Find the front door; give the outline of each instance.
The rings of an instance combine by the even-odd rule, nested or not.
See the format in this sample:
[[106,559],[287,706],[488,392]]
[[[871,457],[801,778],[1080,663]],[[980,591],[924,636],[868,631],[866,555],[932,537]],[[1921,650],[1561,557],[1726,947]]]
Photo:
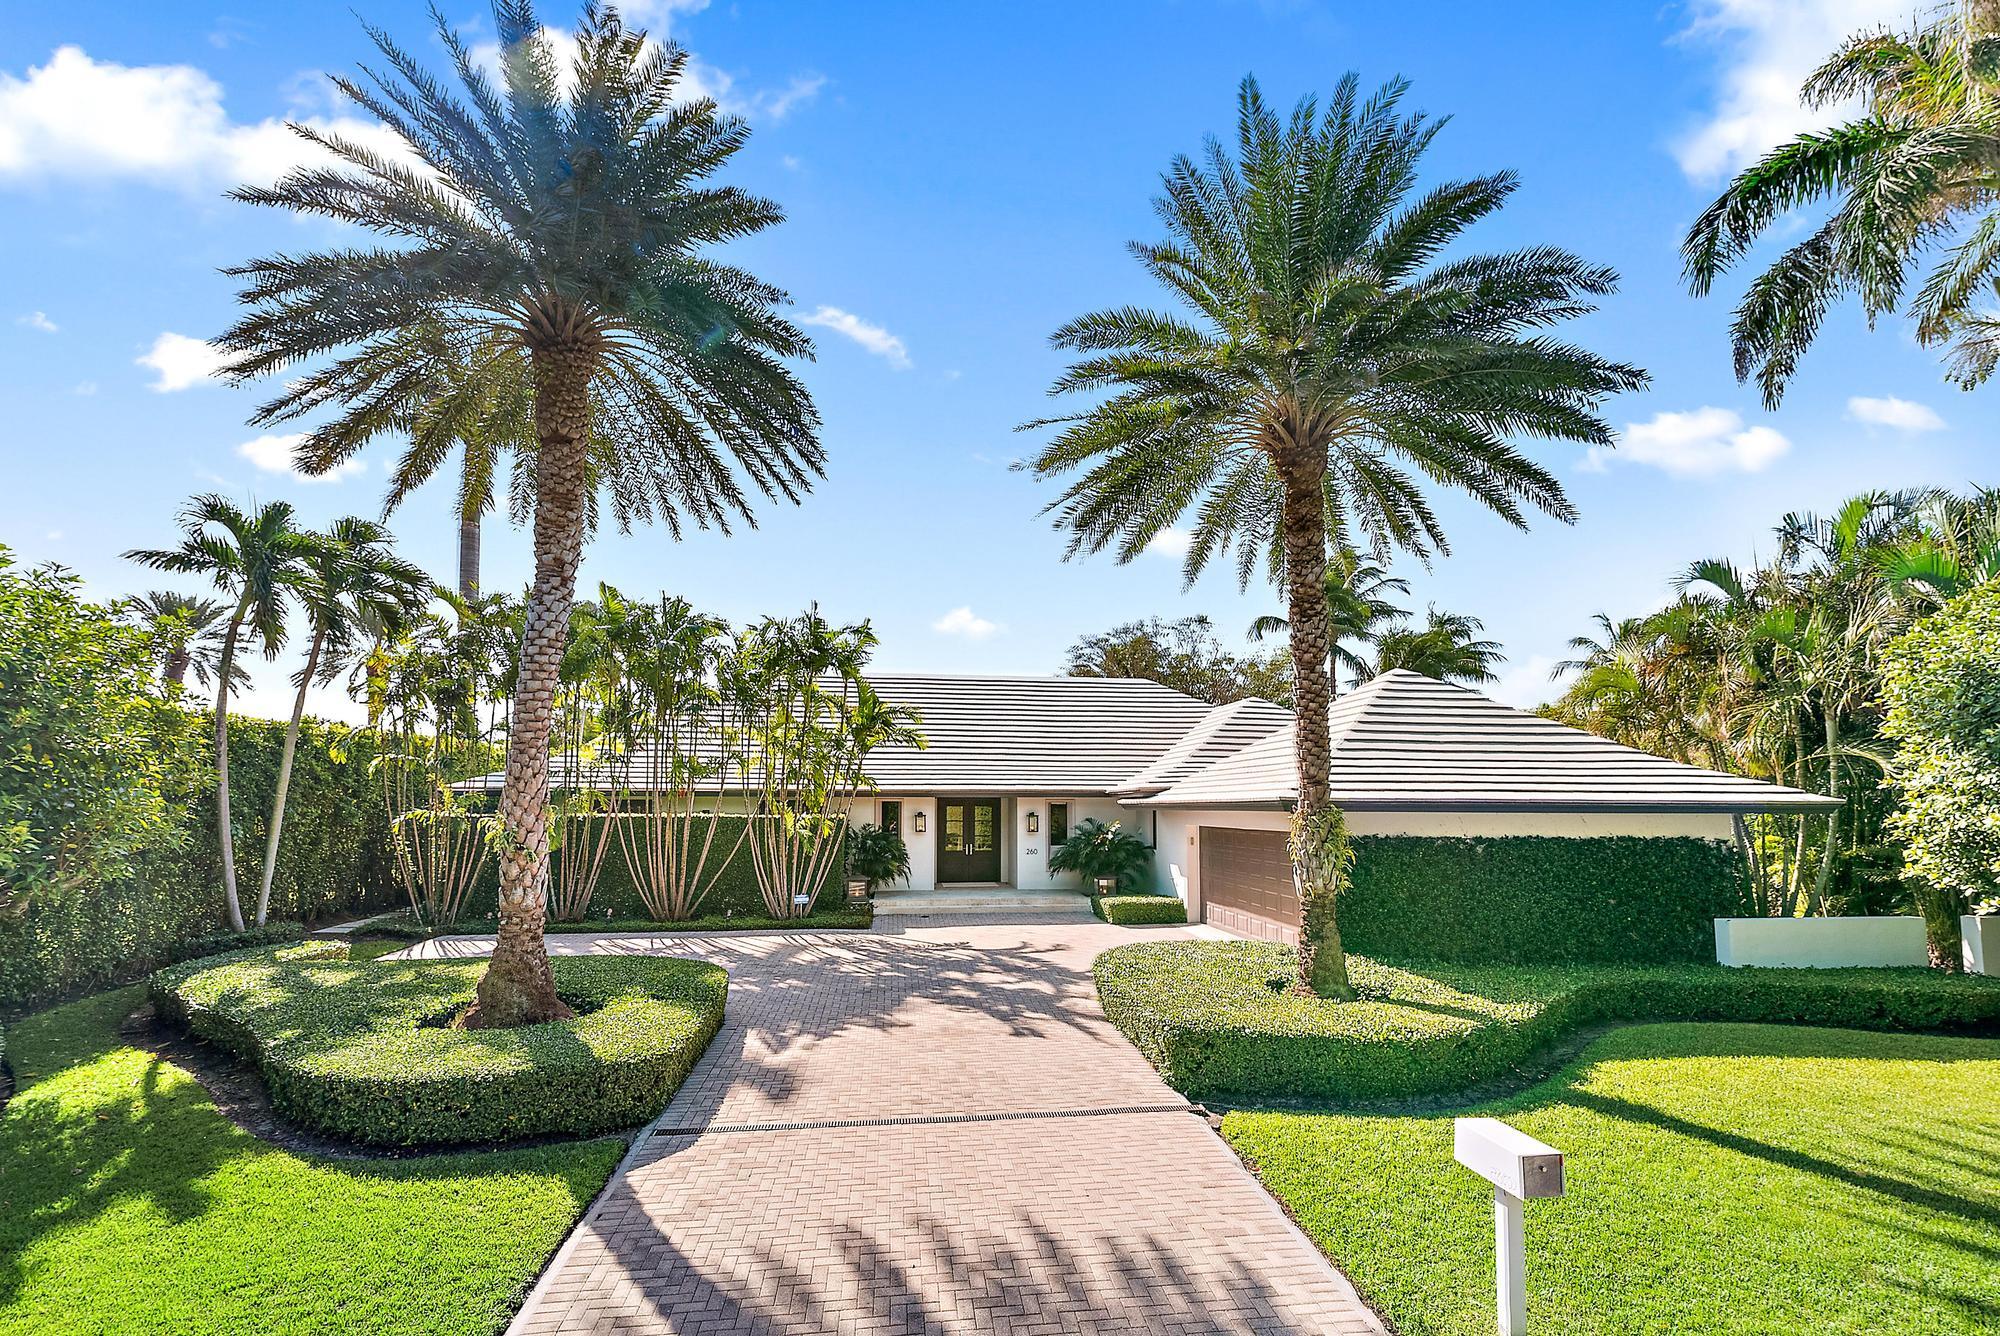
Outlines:
[[945,799],[940,802],[942,831],[937,858],[937,879],[938,883],[999,882],[1001,877],[1000,824],[1000,802],[996,799]]

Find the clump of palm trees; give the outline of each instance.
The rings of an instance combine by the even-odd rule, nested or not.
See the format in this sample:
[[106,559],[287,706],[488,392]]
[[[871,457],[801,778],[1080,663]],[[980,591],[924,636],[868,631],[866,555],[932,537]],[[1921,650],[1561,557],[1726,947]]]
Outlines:
[[1747,840],[1758,907],[1768,913],[1827,912],[1842,867],[1879,845],[1895,792],[1882,781],[1894,762],[1881,737],[1883,652],[1897,635],[1959,593],[2000,577],[2000,492],[1920,489],[1857,495],[1829,515],[1790,514],[1777,526],[1774,556],[1746,570],[1721,559],[1696,561],[1683,572],[1679,597],[1654,614],[1615,621],[1600,614],[1597,634],[1571,641],[1577,656],[1555,671],[1576,676],[1550,711],[1555,717],[1634,746],[1704,766],[1767,778],[1844,800],[1821,824],[1802,816],[1752,817]]
[[[1428,608],[1422,626],[1410,624],[1410,612],[1391,601],[1389,595],[1408,595],[1409,583],[1350,546],[1340,545],[1330,554],[1324,580],[1329,639],[1332,646],[1331,677],[1336,687],[1343,670],[1356,685],[1396,669],[1412,671],[1444,681],[1474,685],[1497,681],[1494,669],[1506,660],[1499,643],[1483,638],[1483,622],[1476,617]],[[1259,640],[1289,631],[1288,619],[1269,614],[1258,618],[1250,626],[1250,639]],[[1362,655],[1361,647],[1372,646],[1372,658]]]
[[1508,522],[1525,527],[1529,510],[1567,521],[1576,513],[1555,476],[1511,443],[1516,436],[1608,446],[1613,433],[1599,412],[1608,396],[1646,385],[1645,373],[1554,337],[1551,328],[1588,311],[1615,287],[1615,273],[1552,246],[1440,259],[1441,252],[1505,203],[1517,185],[1510,171],[1419,189],[1419,166],[1443,123],[1400,111],[1407,85],[1396,81],[1365,97],[1349,74],[1323,111],[1309,99],[1282,118],[1250,79],[1242,84],[1236,138],[1170,164],[1155,209],[1167,237],[1132,247],[1143,266],[1181,305],[1175,314],[1123,307],[1082,316],[1055,332],[1054,345],[1078,356],[1052,392],[1094,396],[1090,408],[1042,423],[1057,430],[1031,466],[1043,479],[1077,474],[1050,507],[1074,554],[1108,551],[1127,562],[1192,510],[1187,579],[1233,549],[1239,582],[1273,569],[1285,593],[1296,704],[1297,807],[1291,848],[1301,890],[1300,985],[1324,997],[1352,997],[1334,909],[1347,847],[1329,797],[1331,670],[1339,640],[1327,599],[1328,554],[1349,536],[1376,556],[1449,550],[1425,484],[1461,491]]

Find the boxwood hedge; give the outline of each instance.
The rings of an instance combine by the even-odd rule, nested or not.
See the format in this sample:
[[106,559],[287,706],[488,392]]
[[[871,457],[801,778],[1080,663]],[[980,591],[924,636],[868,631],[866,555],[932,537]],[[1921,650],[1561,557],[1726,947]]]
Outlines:
[[711,964],[650,957],[559,958],[552,963],[559,993],[579,1014],[572,1020],[508,1030],[459,1030],[446,1023],[471,1000],[484,961],[373,961],[296,957],[266,948],[168,968],[152,976],[151,993],[159,1013],[258,1066],[279,1115],[323,1133],[372,1145],[407,1146],[491,1142],[538,1136],[595,1134],[636,1125],[657,1114],[681,1083],[721,1024],[727,992],[727,974]]
[[1241,1101],[1300,1099],[1339,1103],[1445,1094],[1510,1075],[1548,1046],[1589,1023],[1618,1020],[1713,1020],[1796,1023],[1880,1030],[2000,1031],[2000,980],[1905,969],[1779,970],[1701,966],[1541,966],[1397,965],[1349,957],[1360,1000],[1343,1004],[1293,994],[1296,952],[1278,944],[1245,942],[1161,942],[1122,946],[1099,956],[1094,970],[1105,1013],[1175,1088],[1192,1097]]
[[1112,924],[1128,926],[1155,925],[1176,925],[1186,923],[1185,905],[1178,897],[1167,895],[1130,895],[1093,898],[1093,907],[1098,917]]

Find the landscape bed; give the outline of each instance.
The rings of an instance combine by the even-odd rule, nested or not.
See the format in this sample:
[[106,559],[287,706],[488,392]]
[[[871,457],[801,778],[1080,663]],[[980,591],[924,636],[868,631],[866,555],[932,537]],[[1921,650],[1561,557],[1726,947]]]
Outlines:
[[720,1025],[726,1000],[727,974],[714,965],[653,957],[568,957],[552,961],[557,992],[578,1014],[571,1020],[509,1029],[453,1029],[451,1019],[471,1002],[484,961],[351,961],[337,945],[326,955],[308,947],[249,951],[160,971],[150,983],[160,1016],[256,1065],[279,1115],[321,1133],[362,1143],[400,1147],[498,1142],[537,1137],[591,1135],[639,1125],[665,1106]]
[[1360,1001],[1341,1004],[1292,993],[1296,956],[1292,948],[1257,942],[1168,942],[1125,945],[1101,955],[1093,968],[1106,1015],[1176,1089],[1192,1097],[1224,1102],[1307,1101],[1342,1104],[1451,1094],[1518,1074],[1537,1054],[1587,1026],[1606,1021],[1693,1020],[1796,1023],[1876,1030],[2000,1032],[2000,978],[1953,976],[1925,970],[1761,970],[1698,966],[1392,964],[1348,957]]
[[[679,922],[638,918],[587,919],[582,921],[546,921],[544,934],[593,933],[714,933],[772,931],[862,930],[872,926],[874,912],[869,904],[851,905],[843,903],[832,907],[816,908],[807,915],[790,920],[743,914],[705,915]],[[415,941],[443,935],[493,934],[498,922],[492,918],[469,917],[441,927],[426,926],[405,915],[369,924],[367,932]]]
[[1942,1336],[1990,1332],[2000,1307],[2000,1271],[1991,1264],[2000,1215],[2000,1182],[1991,1169],[2000,1141],[1993,1103],[2000,1088],[2000,1040],[1761,1025],[1665,1024],[1627,1027],[1596,1039],[1562,1075],[1505,1101],[1421,1117],[1231,1111],[1222,1134],[1401,1336],[1492,1336],[1495,1310],[1491,1187],[1452,1161],[1452,1113],[1491,1113],[1564,1152],[1565,1196],[1527,1203],[1529,1329],[1581,1336],[1652,1333],[1889,1332]]

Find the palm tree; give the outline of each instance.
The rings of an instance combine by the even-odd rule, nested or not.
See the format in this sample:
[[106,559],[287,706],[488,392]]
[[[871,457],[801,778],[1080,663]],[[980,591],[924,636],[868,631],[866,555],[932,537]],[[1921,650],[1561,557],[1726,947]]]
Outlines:
[[[198,684],[206,688],[217,672],[229,607],[221,602],[170,591],[155,590],[128,600],[127,609],[147,634],[160,663],[162,684],[184,687],[187,674],[192,670]],[[239,672],[238,686],[245,679]]]
[[354,655],[376,641],[395,635],[428,599],[432,582],[419,568],[394,556],[391,537],[383,525],[351,516],[337,521],[327,534],[309,534],[310,548],[303,560],[299,592],[312,631],[305,663],[295,678],[296,694],[282,745],[254,920],[261,928],[267,919],[297,742],[309,689],[315,682],[330,683],[347,670]]
[[[543,948],[549,844],[549,741],[568,618],[594,494],[592,463],[620,526],[658,519],[677,537],[686,523],[723,528],[752,513],[749,490],[796,501],[824,468],[811,399],[781,359],[811,355],[811,344],[776,312],[785,294],[706,252],[781,221],[777,206],[732,187],[705,184],[745,142],[748,128],[704,98],[677,103],[686,53],[627,30],[609,8],[585,7],[570,68],[562,71],[528,0],[497,0],[493,11],[504,71],[496,86],[440,14],[436,34],[462,90],[455,94],[382,32],[369,30],[390,69],[335,84],[397,136],[420,168],[310,126],[297,131],[339,159],[339,166],[299,168],[270,188],[241,188],[236,199],[359,224],[397,244],[265,258],[239,267],[247,313],[223,338],[236,378],[268,376],[331,353],[332,362],[297,376],[254,419],[263,425],[334,410],[298,447],[300,466],[322,472],[432,404],[479,349],[497,340],[525,360],[533,396],[533,542],[535,555],[497,824],[500,856],[499,937],[467,1024],[509,1026],[564,1016]],[[593,457],[590,444],[599,429],[619,447]]]
[[[1369,663],[1349,647],[1351,643],[1373,644],[1382,633],[1384,625],[1405,615],[1404,610],[1384,597],[1389,593],[1409,594],[1411,588],[1406,580],[1389,575],[1386,569],[1352,547],[1340,543],[1330,556],[1323,586],[1328,609],[1328,634],[1331,647],[1330,673],[1337,688],[1339,669],[1346,668],[1354,681],[1365,680]],[[1268,615],[1255,619],[1248,630],[1253,641],[1289,631],[1289,622],[1281,616]]]
[[1479,685],[1499,680],[1495,668],[1506,660],[1498,642],[1480,638],[1484,624],[1474,616],[1440,612],[1434,607],[1428,609],[1426,624],[1421,630],[1402,627],[1382,633],[1378,638],[1375,662],[1363,665],[1359,680],[1367,680],[1393,670],[1406,670],[1447,682]]
[[1143,266],[1189,309],[1185,317],[1123,307],[1080,317],[1054,334],[1055,346],[1080,354],[1053,392],[1110,393],[1070,418],[1031,465],[1041,478],[1085,469],[1049,509],[1071,535],[1070,554],[1112,549],[1127,562],[1192,507],[1196,516],[1184,573],[1191,582],[1212,558],[1234,546],[1242,585],[1279,544],[1296,696],[1295,754],[1299,783],[1291,846],[1302,894],[1300,982],[1322,996],[1352,997],[1333,906],[1347,860],[1341,816],[1328,797],[1331,639],[1325,585],[1329,534],[1356,532],[1373,552],[1449,550],[1422,480],[1463,491],[1510,522],[1526,526],[1525,506],[1569,521],[1575,513],[1556,478],[1506,441],[1513,434],[1606,445],[1612,433],[1597,411],[1607,395],[1645,385],[1645,374],[1549,337],[1548,326],[1584,312],[1615,286],[1615,274],[1551,247],[1438,261],[1439,251],[1503,204],[1517,184],[1511,172],[1449,183],[1414,197],[1419,162],[1442,123],[1397,113],[1407,86],[1398,80],[1363,101],[1354,74],[1343,78],[1324,117],[1308,99],[1284,123],[1246,78],[1234,151],[1212,141],[1202,162],[1177,158],[1155,206],[1169,239],[1133,247]]
[[[1767,406],[1774,408],[1834,303],[1857,295],[1870,322],[1903,307],[1926,345],[1949,345],[1953,378],[1970,388],[1986,380],[2000,361],[2000,317],[1978,308],[2000,273],[2000,82],[2000,7],[1991,0],[1965,0],[1903,32],[1877,31],[1855,35],[1809,77],[1801,95],[1809,106],[1826,108],[1859,98],[1861,114],[1831,129],[1800,134],[1739,174],[1693,224],[1682,246],[1689,288],[1703,295],[1772,228],[1801,209],[1831,201],[1831,215],[1810,235],[1793,245],[1752,283],[1737,309],[1731,336],[1738,379],[1757,378]],[[1912,269],[1941,249],[1942,253],[1906,304]]]
[[215,493],[194,497],[182,512],[183,541],[177,549],[128,551],[124,556],[158,570],[207,576],[217,589],[234,596],[217,666],[214,734],[217,771],[216,827],[227,916],[232,931],[245,929],[235,874],[233,830],[230,813],[228,719],[230,692],[237,676],[236,654],[245,628],[261,645],[267,659],[276,657],[284,645],[290,601],[304,577],[304,564],[313,552],[313,540],[293,525],[293,507],[278,501],[244,511]]

